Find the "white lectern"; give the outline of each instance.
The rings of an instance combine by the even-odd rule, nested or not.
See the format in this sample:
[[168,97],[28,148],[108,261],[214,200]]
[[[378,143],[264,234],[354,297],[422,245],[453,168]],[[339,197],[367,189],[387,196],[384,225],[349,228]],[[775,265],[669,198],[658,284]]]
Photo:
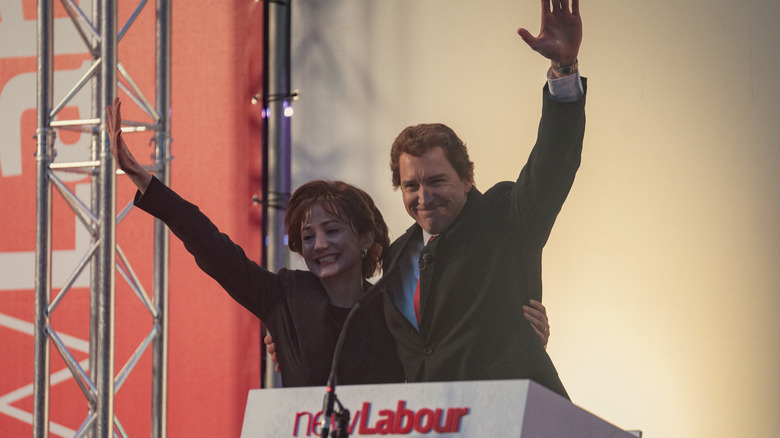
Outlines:
[[[383,435],[413,437],[480,437],[559,438],[632,438],[636,436],[603,420],[534,382],[527,380],[456,382],[341,386],[336,389],[337,396],[342,405],[350,411],[349,435],[354,437]],[[267,437],[319,437],[322,424],[322,403],[325,392],[323,386],[313,388],[259,389],[249,391],[241,438]]]

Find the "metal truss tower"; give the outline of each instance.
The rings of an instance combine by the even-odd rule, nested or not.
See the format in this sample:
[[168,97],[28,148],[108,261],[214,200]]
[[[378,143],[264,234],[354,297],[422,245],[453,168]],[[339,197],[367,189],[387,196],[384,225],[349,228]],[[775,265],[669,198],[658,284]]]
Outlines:
[[[169,246],[167,229],[157,220],[154,226],[154,275],[151,299],[116,241],[116,226],[133,206],[130,202],[117,217],[116,198],[116,168],[111,155],[106,130],[106,108],[113,100],[119,87],[147,114],[149,122],[125,122],[124,131],[153,131],[155,145],[154,158],[149,167],[165,184],[169,184],[171,6],[169,0],[156,0],[155,75],[155,98],[152,106],[117,57],[117,45],[147,4],[147,0],[141,0],[126,23],[118,31],[117,20],[117,0],[93,0],[91,17],[85,14],[73,0],[61,0],[92,58],[91,66],[60,102],[53,102],[54,0],[38,0],[38,17],[37,150],[35,306],[34,438],[49,436],[50,346],[54,347],[62,357],[86,399],[88,413],[76,433],[77,437],[87,436],[100,438],[126,434],[114,411],[114,397],[145,352],[152,346],[152,437],[166,436],[168,259]],[[52,295],[52,213],[52,196],[56,189],[91,235],[91,245],[61,289]],[[77,362],[51,323],[52,315],[78,278],[91,264],[89,370],[84,370],[85,362]],[[115,289],[117,271],[126,280],[153,319],[148,333],[119,371],[115,371]],[[56,134],[62,130],[71,130],[92,135],[90,160],[82,162],[55,162],[57,147]],[[92,111],[89,118],[77,120],[57,120],[57,116],[77,93],[92,94]],[[91,178],[91,205],[86,205],[57,177],[63,172],[83,173]]]

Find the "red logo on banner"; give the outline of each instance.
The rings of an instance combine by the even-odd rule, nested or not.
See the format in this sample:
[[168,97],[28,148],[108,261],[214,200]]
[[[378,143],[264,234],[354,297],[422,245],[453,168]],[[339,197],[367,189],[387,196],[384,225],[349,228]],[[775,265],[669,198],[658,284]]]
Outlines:
[[[376,417],[372,417],[372,404],[368,402],[363,402],[361,409],[357,410],[349,425],[349,434],[353,434],[357,428],[357,435],[404,435],[414,433],[425,434],[432,433],[460,433],[462,418],[470,413],[469,407],[432,408],[425,407],[415,410],[407,408],[405,400],[399,400],[395,410],[389,409],[382,409],[377,412]],[[320,411],[315,414],[310,412],[297,412],[294,421],[293,436],[319,436],[322,423],[322,412]]]

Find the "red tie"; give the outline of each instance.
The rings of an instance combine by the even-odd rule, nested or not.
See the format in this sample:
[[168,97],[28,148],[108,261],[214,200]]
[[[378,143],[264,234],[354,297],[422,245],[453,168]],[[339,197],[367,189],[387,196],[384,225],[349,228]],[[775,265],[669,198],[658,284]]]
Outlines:
[[[413,299],[413,305],[417,322],[419,327],[421,321],[420,302],[420,280],[421,272],[418,277],[415,292]],[[431,236],[428,241],[429,244],[436,236]]]

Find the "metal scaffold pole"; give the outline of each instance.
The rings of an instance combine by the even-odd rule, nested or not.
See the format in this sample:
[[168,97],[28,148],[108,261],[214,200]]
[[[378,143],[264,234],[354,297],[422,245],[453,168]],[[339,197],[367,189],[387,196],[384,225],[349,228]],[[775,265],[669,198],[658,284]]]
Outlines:
[[90,361],[97,361],[94,379],[97,392],[96,406],[95,437],[113,437],[114,389],[115,288],[116,230],[116,171],[106,130],[106,106],[111,104],[116,93],[117,32],[116,15],[116,0],[102,3],[99,15],[101,38],[99,50],[100,58],[99,94],[94,99],[100,115],[100,119],[97,182],[100,189],[98,196],[98,238],[100,245],[92,265],[97,267],[97,317],[96,326],[97,357]]
[[37,63],[37,140],[36,163],[36,239],[35,318],[34,341],[35,345],[34,398],[33,428],[35,437],[48,437],[49,415],[49,370],[50,360],[47,328],[49,324],[48,304],[51,296],[51,185],[49,180],[48,167],[52,159],[52,146],[53,142],[48,109],[52,107],[53,59],[53,11],[51,2],[39,1],[38,8],[37,43],[38,48]]
[[[155,219],[154,224],[154,300],[158,313],[155,323],[160,331],[154,342],[152,350],[152,438],[165,438],[168,425],[168,283],[169,278],[168,271],[169,238],[168,229],[162,221]],[[157,178],[167,186],[171,185],[171,156],[170,152],[171,140],[171,121],[170,117],[171,97],[171,0],[157,0],[156,43],[156,97],[158,121],[154,139],[155,148],[154,155]]]
[[[155,319],[155,325],[159,331],[152,348],[153,356],[152,409],[152,438],[165,438],[167,429],[168,312],[169,280],[169,231],[162,221],[155,219],[154,224],[154,280],[153,298],[158,313]],[[158,116],[155,138],[154,164],[157,170],[157,176],[166,186],[170,186],[170,163],[171,126],[170,119],[171,97],[171,0],[158,0],[156,6],[156,112]]]
[[[295,96],[291,91],[290,82],[291,12],[291,0],[269,0],[265,2],[264,17],[264,96],[263,100],[264,124],[264,172],[265,184],[264,221],[266,232],[266,253],[263,259],[268,270],[275,272],[286,266],[287,260],[284,221],[286,207],[291,191],[291,154],[290,147],[291,103]],[[266,388],[279,387],[280,383],[272,365],[268,359],[264,379]]]

